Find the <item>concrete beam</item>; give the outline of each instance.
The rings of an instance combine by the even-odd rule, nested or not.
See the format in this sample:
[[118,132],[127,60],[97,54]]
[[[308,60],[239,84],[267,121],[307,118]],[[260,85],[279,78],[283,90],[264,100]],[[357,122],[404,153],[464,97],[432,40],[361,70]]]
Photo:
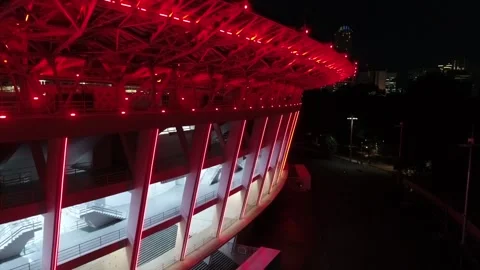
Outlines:
[[272,117],[272,119],[269,123],[266,134],[265,141],[266,139],[266,144],[262,151],[261,157],[259,161],[261,163],[259,164],[262,174],[262,178],[259,180],[261,181],[260,186],[259,195],[257,199],[256,205],[260,204],[263,192],[265,185],[267,174],[270,162],[280,129],[283,117],[283,114],[278,116]]
[[151,129],[140,131],[138,138],[137,149],[133,177],[133,188],[131,191],[131,198],[129,214],[127,222],[127,253],[130,269],[137,269],[138,259],[142,236],[144,218],[147,200],[148,190],[150,185],[159,133],[159,129]]
[[225,160],[222,165],[217,194],[218,201],[216,209],[216,214],[213,223],[213,231],[216,231],[216,237],[220,237],[222,229],[224,217],[226,209],[233,176],[237,166],[237,161],[246,124],[246,120],[233,122],[231,125],[229,136],[224,149],[225,156]]
[[223,135],[220,127],[218,123],[214,123],[213,125],[215,133],[217,137],[222,148],[225,149],[226,145],[226,143],[223,137]]
[[275,170],[274,169],[273,182],[272,187],[278,180],[279,173],[281,172],[282,168],[283,159],[285,152],[285,150],[289,141],[291,132],[293,128],[294,122],[296,116],[296,112],[294,112],[290,113],[291,116],[288,124],[286,130],[285,128],[285,133],[283,138],[281,147],[277,161],[274,166]]
[[257,160],[260,152],[263,140],[268,122],[268,117],[263,117],[254,120],[254,124],[252,132],[248,145],[249,146],[244,168],[244,172],[242,178],[242,187],[241,196],[242,206],[240,216],[241,220],[245,215],[246,207],[251,184],[253,178]]
[[65,178],[65,166],[68,142],[67,137],[62,137],[60,138],[52,139],[48,141],[48,154],[46,176],[46,184],[49,192],[45,191],[46,201],[46,213],[44,214],[43,235],[42,269],[57,269],[61,219],[62,204]]
[[176,126],[177,135],[183,151],[185,156],[185,157],[189,157],[189,148],[187,139],[184,131],[182,126]]
[[297,122],[298,122],[299,112],[297,111],[294,118],[292,128],[290,132],[290,136],[285,149],[282,162],[280,169],[282,172],[284,168],[287,160],[291,145],[296,128]]
[[[276,174],[276,170],[279,158],[285,139],[287,135],[288,128],[293,117],[293,113],[289,113],[286,115],[284,115],[284,120],[281,124],[280,131],[278,137],[276,141],[271,160],[268,168],[272,168],[271,173],[269,173],[269,176],[271,176],[271,180],[268,189],[268,193],[269,195],[271,191],[274,183]],[[285,121],[287,118],[289,120]]]
[[29,144],[30,148],[35,165],[37,172],[37,173],[42,184],[44,184],[44,190],[47,190],[45,179],[46,175],[46,162],[41,143],[40,141],[33,141]]
[[185,258],[187,249],[188,239],[191,223],[193,217],[200,178],[200,174],[204,164],[209,141],[212,124],[203,124],[201,125],[196,125],[194,133],[189,163],[189,172],[187,175],[180,208],[180,214],[182,218],[181,222],[179,224],[179,232],[177,235],[177,239],[175,251],[175,258],[182,260]]

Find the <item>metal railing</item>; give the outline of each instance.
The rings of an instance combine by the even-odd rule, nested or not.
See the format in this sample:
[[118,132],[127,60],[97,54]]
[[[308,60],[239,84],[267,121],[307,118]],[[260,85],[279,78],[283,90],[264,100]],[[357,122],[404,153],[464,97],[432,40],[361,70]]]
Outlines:
[[149,217],[144,219],[143,228],[148,228],[160,223],[161,222],[168,219],[178,215],[180,212],[180,207],[178,206],[173,208],[172,208],[156,215]]
[[127,218],[126,217],[125,213],[122,213],[124,212],[112,208],[107,206],[98,206],[92,205],[94,206],[87,206],[86,208],[82,209],[79,210],[79,216],[81,216],[92,212],[96,212],[113,216],[123,219]]
[[217,197],[216,195],[216,191],[212,191],[208,193],[201,196],[197,198],[196,202],[196,206],[199,206],[206,203],[207,202]]
[[82,255],[90,252],[95,249],[114,243],[126,238],[126,228],[121,228],[121,229],[113,231],[87,241],[65,249],[59,251],[58,258],[59,263],[65,262],[69,260]]
[[2,233],[0,236],[4,237],[0,242],[0,249],[1,249],[5,248],[8,244],[12,242],[22,234],[26,232],[33,231],[41,229],[43,225],[42,222],[36,221],[38,222],[30,222],[22,224],[21,225],[17,227],[9,226],[5,227],[1,233]]
[[21,265],[14,268],[9,269],[12,270],[41,270],[41,261],[42,260],[38,259],[34,261]]

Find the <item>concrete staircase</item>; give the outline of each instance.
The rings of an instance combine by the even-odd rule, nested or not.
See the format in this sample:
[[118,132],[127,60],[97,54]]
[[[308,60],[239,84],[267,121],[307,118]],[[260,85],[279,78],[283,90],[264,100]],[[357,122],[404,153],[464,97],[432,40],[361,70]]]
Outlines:
[[126,215],[122,212],[111,208],[99,206],[90,206],[81,210],[80,214],[80,218],[84,219],[88,226],[96,229],[101,228],[110,224],[112,224],[125,219]]
[[211,255],[210,264],[209,263],[210,268],[208,269],[217,270],[233,270],[237,269],[239,265],[237,264],[231,259],[219,251],[217,251]]
[[198,264],[194,267],[191,269],[196,270],[201,270],[205,269],[212,270],[234,270],[236,269],[240,266],[236,263],[230,258],[221,252],[220,251],[216,251],[211,255],[209,264],[207,264],[203,261]]
[[36,231],[42,230],[42,222],[25,222],[27,223],[16,225],[18,226],[10,225],[3,228],[0,232],[0,262],[8,259],[14,257],[19,256],[24,249],[26,245],[30,240],[34,238]]
[[173,225],[173,226],[144,238],[142,241],[139,255],[138,266],[142,265],[151,261],[155,259],[169,251],[175,247],[178,227],[178,225]]

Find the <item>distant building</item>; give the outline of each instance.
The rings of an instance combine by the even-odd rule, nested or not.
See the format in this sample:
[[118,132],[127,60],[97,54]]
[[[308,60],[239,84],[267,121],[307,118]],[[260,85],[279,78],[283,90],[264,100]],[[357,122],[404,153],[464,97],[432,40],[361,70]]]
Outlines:
[[364,72],[359,72],[356,80],[356,84],[372,84],[377,86],[380,91],[384,91],[386,90],[386,86],[387,72],[385,71],[368,71]]
[[438,67],[440,70],[440,71],[445,73],[451,71],[465,71],[467,67],[466,64],[466,60],[464,59],[454,59],[454,60],[446,64],[438,65]]
[[336,51],[343,53],[351,53],[352,49],[352,33],[353,33],[352,29],[348,26],[343,26],[339,28],[339,29],[334,35],[334,47]]
[[397,73],[394,73],[390,72],[386,74],[385,86],[385,90],[387,94],[392,93],[396,93],[401,92],[399,88],[397,88]]

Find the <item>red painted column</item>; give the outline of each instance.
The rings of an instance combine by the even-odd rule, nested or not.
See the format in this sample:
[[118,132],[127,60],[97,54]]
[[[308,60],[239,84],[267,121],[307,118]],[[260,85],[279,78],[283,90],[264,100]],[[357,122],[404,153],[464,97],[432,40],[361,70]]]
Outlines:
[[287,160],[290,148],[293,138],[297,122],[298,122],[299,112],[297,111],[295,115],[292,128],[290,132],[289,140],[286,147],[284,152],[283,157],[282,163],[280,168],[282,172],[284,168]]
[[216,237],[220,237],[222,229],[225,212],[231,187],[231,184],[234,173],[237,166],[237,161],[246,124],[246,120],[242,120],[233,122],[230,128],[229,137],[225,145],[225,160],[222,165],[217,194],[218,202],[216,206],[216,210],[217,214],[215,216],[217,220],[213,219],[214,232],[216,229]]
[[295,118],[296,116],[296,112],[292,112],[291,115],[290,120],[285,131],[281,148],[278,158],[277,162],[274,165],[274,169],[275,173],[273,177],[274,181],[274,185],[278,180],[278,178],[281,171],[281,164],[283,163],[283,159],[288,142],[290,138],[290,136],[294,123]]
[[265,185],[268,170],[268,166],[270,162],[277,139],[282,121],[284,115],[282,115],[272,117],[272,119],[269,123],[266,133],[266,147],[262,151],[262,155],[260,161],[259,159],[260,164],[259,165],[261,169],[262,173],[262,178],[258,181],[261,181],[259,193],[257,200],[256,205],[260,205],[261,199]]
[[194,211],[200,179],[200,174],[203,167],[208,146],[209,143],[210,133],[212,126],[211,124],[205,124],[201,125],[196,125],[193,137],[192,148],[190,152],[189,172],[186,178],[180,209],[180,214],[182,218],[179,228],[179,232],[177,236],[176,252],[178,252],[175,257],[180,260],[184,259],[186,254],[188,241],[188,236]]
[[147,200],[148,191],[151,179],[154,163],[156,148],[159,135],[159,129],[151,129],[140,131],[138,139],[133,176],[133,188],[131,191],[131,198],[129,214],[127,222],[127,253],[130,269],[136,269],[141,242],[143,229],[143,224]]
[[263,140],[268,122],[268,117],[264,117],[255,120],[251,136],[249,142],[248,146],[249,148],[244,167],[244,172],[242,178],[242,184],[243,188],[241,192],[242,208],[241,207],[240,220],[244,217],[252,180],[253,178],[257,160],[261,149]]
[[270,162],[268,171],[267,176],[271,176],[271,180],[268,189],[268,194],[270,194],[273,184],[275,180],[276,168],[281,152],[288,128],[293,117],[293,113],[288,113],[288,117],[284,114],[284,119],[281,124],[279,134],[275,144],[274,151]]
[[57,267],[59,244],[62,206],[64,188],[65,172],[65,166],[68,140],[66,136],[61,138],[52,139],[48,141],[48,154],[46,175],[45,182],[48,189],[46,192],[46,213],[44,214],[43,235],[42,269],[56,269]]

